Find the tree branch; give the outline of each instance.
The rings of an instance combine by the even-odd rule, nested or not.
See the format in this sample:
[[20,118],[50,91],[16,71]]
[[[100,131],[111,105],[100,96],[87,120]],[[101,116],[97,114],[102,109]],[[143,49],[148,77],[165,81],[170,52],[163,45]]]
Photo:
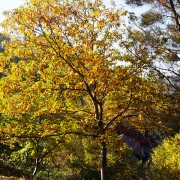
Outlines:
[[111,124],[119,117],[125,113],[128,109],[132,102],[132,93],[131,91],[130,99],[126,107],[124,107],[126,108],[122,110],[124,111],[122,111],[110,120],[107,124],[104,129],[105,129],[105,132]]
[[170,1],[170,5],[173,12],[175,18],[176,24],[178,27],[179,33],[180,31],[180,25],[179,20],[179,16],[176,11],[173,0],[168,0]]

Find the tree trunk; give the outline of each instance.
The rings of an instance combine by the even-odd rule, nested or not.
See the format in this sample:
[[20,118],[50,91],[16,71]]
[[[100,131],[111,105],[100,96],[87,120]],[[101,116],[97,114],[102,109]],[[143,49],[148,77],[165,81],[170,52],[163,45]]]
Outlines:
[[40,163],[38,159],[36,159],[36,163],[32,174],[32,178],[33,180],[36,175],[39,168]]
[[107,143],[103,142],[102,141],[101,146],[102,144],[101,149],[102,147],[101,152],[101,180],[107,180],[107,149],[106,144]]

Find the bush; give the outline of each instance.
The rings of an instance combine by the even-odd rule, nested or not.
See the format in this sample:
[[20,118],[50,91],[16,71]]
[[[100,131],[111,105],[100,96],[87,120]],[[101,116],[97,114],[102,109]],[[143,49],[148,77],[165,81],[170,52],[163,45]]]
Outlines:
[[152,157],[152,162],[151,162],[149,175],[150,179],[166,179],[164,180],[173,179],[179,179],[180,175],[180,150],[179,152],[180,144],[180,133],[179,133],[175,135],[177,136],[171,138],[165,139],[161,145],[155,149],[154,149]]

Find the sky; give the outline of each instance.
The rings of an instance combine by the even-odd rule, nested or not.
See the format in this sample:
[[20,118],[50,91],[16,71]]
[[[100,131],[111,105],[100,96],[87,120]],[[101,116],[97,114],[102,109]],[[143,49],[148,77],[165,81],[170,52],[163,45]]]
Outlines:
[[[3,13],[3,11],[10,10],[16,8],[24,3],[27,0],[0,0],[0,23],[3,19],[2,11]],[[132,8],[128,7],[128,10],[133,11],[135,11],[137,15],[138,15],[146,11],[147,9],[147,7],[141,8],[143,7],[137,8]],[[124,0],[116,0],[114,1],[118,4],[116,5],[123,4],[124,4]],[[110,4],[110,0],[104,0],[104,2],[106,5]]]
[[0,21],[2,21],[2,12],[8,10],[12,10],[10,9],[16,8],[21,5],[26,1],[23,0],[0,0]]

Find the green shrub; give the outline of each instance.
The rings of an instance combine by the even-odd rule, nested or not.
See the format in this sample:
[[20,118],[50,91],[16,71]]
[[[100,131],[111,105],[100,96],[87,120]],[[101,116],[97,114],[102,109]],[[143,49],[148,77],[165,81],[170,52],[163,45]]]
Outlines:
[[173,179],[179,179],[180,175],[180,133],[177,133],[175,137],[166,139],[163,141],[162,145],[161,145],[155,149],[154,149],[152,157],[152,162],[150,166],[149,178],[152,179],[160,179],[164,180]]

